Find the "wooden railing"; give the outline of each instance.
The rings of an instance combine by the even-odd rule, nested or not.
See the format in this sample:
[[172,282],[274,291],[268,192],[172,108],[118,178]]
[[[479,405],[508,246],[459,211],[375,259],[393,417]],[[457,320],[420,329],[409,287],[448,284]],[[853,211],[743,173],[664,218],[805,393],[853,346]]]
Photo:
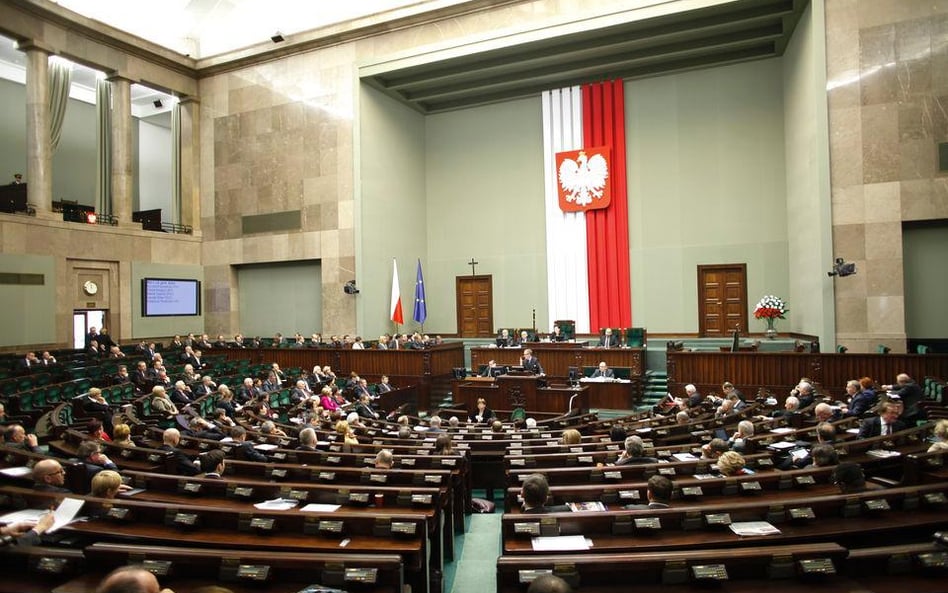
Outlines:
[[830,394],[841,397],[844,393],[847,380],[869,376],[879,385],[894,383],[897,374],[906,373],[920,384],[925,376],[948,377],[948,355],[936,354],[858,354],[774,352],[697,352],[668,350],[667,354],[668,388],[672,394],[683,394],[685,384],[694,384],[701,393],[718,392],[723,381],[730,381],[751,398],[759,388],[767,388],[781,399],[804,376],[823,386]]

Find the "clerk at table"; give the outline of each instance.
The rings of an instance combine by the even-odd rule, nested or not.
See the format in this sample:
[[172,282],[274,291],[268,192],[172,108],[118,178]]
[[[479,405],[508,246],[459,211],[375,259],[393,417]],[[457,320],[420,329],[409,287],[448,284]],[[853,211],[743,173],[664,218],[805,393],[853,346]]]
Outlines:
[[599,346],[605,348],[614,348],[619,346],[619,342],[618,337],[613,334],[613,330],[610,328],[606,328],[603,335],[600,339]]
[[615,378],[613,370],[609,368],[606,362],[601,361],[596,369],[591,376],[593,378]]

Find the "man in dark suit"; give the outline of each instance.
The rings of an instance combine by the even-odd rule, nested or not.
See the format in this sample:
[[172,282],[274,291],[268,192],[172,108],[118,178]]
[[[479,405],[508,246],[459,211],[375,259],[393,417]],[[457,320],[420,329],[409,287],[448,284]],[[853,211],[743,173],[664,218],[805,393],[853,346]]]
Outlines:
[[379,382],[376,387],[377,393],[381,394],[390,392],[393,389],[389,382],[389,377],[386,375],[382,375]]
[[222,450],[218,449],[213,449],[200,455],[199,460],[201,472],[201,477],[215,479],[222,479],[225,467],[225,456]]
[[378,419],[380,415],[372,409],[370,403],[370,396],[367,394],[363,394],[356,405],[354,410],[361,418],[372,419]]
[[36,352],[28,352],[23,359],[18,360],[18,367],[22,369],[29,369],[37,365],[39,362],[35,353]]
[[193,400],[191,394],[191,390],[183,380],[178,380],[174,385],[174,387],[169,396],[169,397],[174,404],[180,408],[191,404]]
[[624,442],[625,449],[614,465],[636,465],[643,464],[658,463],[658,459],[653,457],[649,457],[645,455],[645,447],[643,439],[637,435],[633,435],[626,438]]
[[614,371],[608,367],[607,363],[602,360],[599,364],[597,369],[592,373],[591,378],[615,378]]
[[900,405],[892,401],[884,403],[877,416],[863,421],[858,434],[861,439],[893,434],[906,428],[906,424],[899,419]]
[[146,363],[140,360],[137,364],[136,369],[131,376],[131,381],[135,386],[137,391],[141,392],[150,391],[151,381]]
[[91,440],[86,440],[81,443],[77,449],[76,454],[79,459],[85,466],[87,477],[89,481],[98,473],[107,469],[117,471],[117,466],[102,452],[98,442]]
[[199,474],[200,470],[177,446],[180,441],[180,432],[174,428],[167,428],[163,434],[163,443],[158,450],[168,451],[172,451],[175,462],[175,469],[178,474],[188,476],[193,476]]
[[914,426],[917,420],[924,420],[926,417],[923,410],[919,408],[919,403],[923,398],[923,390],[909,375],[902,373],[897,376],[896,384],[882,386],[886,391],[891,392],[901,400],[903,408],[900,418],[909,426]]
[[297,447],[297,450],[306,451],[316,451],[317,441],[317,436],[314,429],[310,427],[307,427],[300,431],[298,438],[300,443]]
[[530,514],[540,514],[549,513],[566,512],[570,510],[566,505],[557,505],[547,506],[546,504],[549,497],[549,485],[546,477],[542,474],[531,474],[524,480],[521,490],[521,496],[523,500],[523,512]]
[[231,436],[233,441],[237,446],[234,451],[237,459],[249,461],[255,461],[259,462],[267,460],[266,456],[254,448],[251,442],[246,441],[246,430],[240,426],[236,426],[231,431]]
[[664,476],[657,474],[648,479],[647,486],[647,492],[648,504],[632,504],[624,506],[626,509],[635,510],[641,510],[664,509],[669,508],[673,489],[673,482]]
[[704,398],[693,384],[687,384],[685,388],[686,395],[688,399],[687,404],[688,408],[693,408],[698,406],[702,403]]
[[520,364],[523,366],[524,370],[539,375],[545,374],[543,369],[538,359],[533,356],[532,349],[524,349]]
[[604,332],[599,341],[599,346],[605,348],[614,348],[619,346],[618,336],[614,335],[612,328],[606,328]]

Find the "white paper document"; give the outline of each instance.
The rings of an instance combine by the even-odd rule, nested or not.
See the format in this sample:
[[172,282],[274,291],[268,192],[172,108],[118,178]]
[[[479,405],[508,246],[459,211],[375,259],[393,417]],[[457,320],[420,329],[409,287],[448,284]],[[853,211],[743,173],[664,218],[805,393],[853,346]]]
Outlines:
[[32,472],[31,468],[27,466],[19,466],[15,467],[11,467],[5,468],[0,469],[0,473],[6,476],[15,478],[26,477],[30,476]]
[[299,509],[304,512],[334,512],[339,509],[341,505],[331,504],[310,503]]
[[0,517],[0,524],[12,524],[22,522],[35,523],[44,515],[48,512],[48,510],[40,509],[26,509],[5,514]]
[[684,453],[676,453],[672,455],[676,460],[681,461],[694,461],[698,459],[696,456],[691,453],[686,452]]
[[84,500],[70,498],[66,497],[60,504],[54,512],[54,523],[47,531],[47,533],[52,533],[64,526],[72,522],[84,504]]
[[294,499],[287,499],[279,498],[254,504],[254,507],[261,510],[289,510],[295,508],[299,503],[299,501]]
[[771,433],[780,434],[784,434],[794,432],[796,429],[789,427],[777,427],[770,430]]
[[592,541],[581,535],[575,536],[566,536],[540,537],[532,538],[532,546],[534,551],[566,551],[589,550],[592,546]]
[[268,451],[277,449],[279,445],[264,443],[260,444],[254,445],[254,449],[264,451]]
[[737,522],[733,523],[728,527],[736,534],[742,536],[752,536],[777,535],[782,532],[767,521],[751,521],[749,522]]

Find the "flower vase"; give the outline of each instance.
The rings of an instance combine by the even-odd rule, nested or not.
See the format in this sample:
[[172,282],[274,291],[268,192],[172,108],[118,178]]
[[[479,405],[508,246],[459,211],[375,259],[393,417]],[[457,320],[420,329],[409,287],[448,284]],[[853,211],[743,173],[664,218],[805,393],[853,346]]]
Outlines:
[[771,340],[776,339],[778,333],[775,327],[776,318],[770,317],[766,318],[767,328],[765,332],[766,337]]

